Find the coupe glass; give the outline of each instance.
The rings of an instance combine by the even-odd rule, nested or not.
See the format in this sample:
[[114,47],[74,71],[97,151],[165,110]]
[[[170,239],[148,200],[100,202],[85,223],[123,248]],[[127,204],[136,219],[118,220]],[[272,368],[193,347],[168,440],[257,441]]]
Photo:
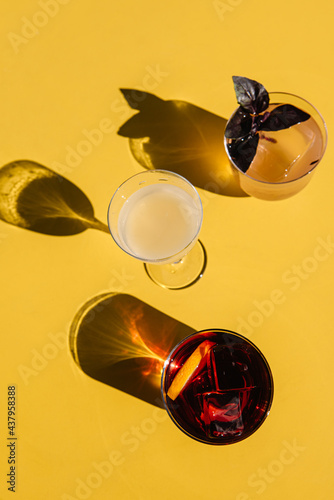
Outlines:
[[126,180],[115,192],[110,202],[108,212],[108,223],[110,232],[114,240],[122,250],[144,263],[147,274],[156,284],[169,289],[179,289],[188,287],[202,277],[206,264],[206,253],[204,247],[198,239],[203,217],[203,210],[200,196],[192,184],[180,175],[164,170],[148,170],[135,175]]
[[176,425],[186,434],[194,439],[207,444],[218,445],[231,444],[247,438],[259,428],[269,414],[273,397],[273,379],[269,365],[260,350],[246,338],[231,331],[219,329],[213,329],[198,332],[187,337],[174,348],[165,362],[162,375],[162,396],[169,415]]
[[[224,143],[227,154],[238,178],[242,189],[249,195],[266,200],[281,200],[295,195],[308,184],[325,152],[327,143],[327,131],[325,122],[316,108],[307,101],[295,95],[275,92],[269,94],[270,104],[266,112],[272,110],[279,105],[285,104],[292,105],[308,113],[311,117],[305,121],[282,130],[267,132],[259,132],[259,141],[256,154],[246,173],[241,170],[232,156],[230,147],[233,140],[225,137]],[[234,112],[230,119],[234,116]]]

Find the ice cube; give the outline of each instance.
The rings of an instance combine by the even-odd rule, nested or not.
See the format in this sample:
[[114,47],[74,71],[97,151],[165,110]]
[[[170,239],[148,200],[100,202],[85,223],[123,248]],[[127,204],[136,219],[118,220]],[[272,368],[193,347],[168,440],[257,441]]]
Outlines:
[[207,393],[203,395],[203,409],[202,416],[205,426],[206,434],[210,437],[221,437],[234,435],[240,435],[244,429],[242,414],[243,402],[242,403],[243,391],[229,391],[227,392],[219,392]]
[[210,360],[211,366],[209,371],[213,389],[220,391],[223,391],[229,389],[243,389],[246,385],[246,381],[244,377],[244,373],[247,369],[247,365],[242,364],[238,360],[234,349],[228,346],[219,346],[219,345],[210,350]]

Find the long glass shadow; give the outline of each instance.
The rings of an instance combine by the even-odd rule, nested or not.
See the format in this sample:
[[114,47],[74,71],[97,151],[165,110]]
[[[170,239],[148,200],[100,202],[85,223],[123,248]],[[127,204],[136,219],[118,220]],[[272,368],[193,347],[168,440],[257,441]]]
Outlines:
[[135,297],[127,294],[111,293],[106,293],[95,297],[85,303],[76,314],[71,325],[69,339],[71,353],[76,363],[84,373],[96,380],[122,391],[158,407],[163,407],[161,395],[161,375],[164,362],[172,348],[184,338],[196,330],[176,320]]

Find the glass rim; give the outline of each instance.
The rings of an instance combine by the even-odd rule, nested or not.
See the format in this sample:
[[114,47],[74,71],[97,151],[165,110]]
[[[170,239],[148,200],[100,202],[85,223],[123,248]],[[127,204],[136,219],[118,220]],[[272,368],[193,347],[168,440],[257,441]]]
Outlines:
[[[142,262],[150,264],[157,264],[172,263],[178,260],[187,254],[191,247],[198,238],[202,226],[203,218],[203,205],[199,193],[193,184],[184,177],[174,172],[162,169],[150,169],[134,174],[121,183],[112,196],[108,206],[107,219],[109,231],[114,241],[120,249],[130,256]],[[131,180],[137,177],[151,174],[160,174],[178,178],[187,184],[196,195],[197,200],[199,201],[200,217],[199,225],[195,235],[187,245],[187,246],[178,252],[167,257],[155,259],[149,259],[138,256],[125,248],[116,239],[110,226],[110,218],[109,216],[112,204],[122,188]]]
[[[320,119],[323,126],[324,134],[324,139],[321,156],[315,165],[310,169],[306,172],[298,177],[287,181],[279,182],[272,182],[259,179],[256,179],[240,169],[235,163],[231,157],[228,150],[227,145],[227,139],[224,132],[224,147],[229,160],[235,169],[243,176],[255,182],[270,186],[277,186],[288,185],[295,182],[300,180],[312,173],[316,168],[319,164],[323,157],[327,148],[328,138],[328,131],[326,123],[322,115],[316,107],[307,100],[295,94],[284,92],[275,91],[273,92],[269,92],[269,96],[276,95],[283,95],[293,97],[304,102],[313,109]],[[226,124],[227,125],[230,120],[237,110],[237,107],[230,116]]]
[[259,429],[270,413],[273,401],[274,393],[274,380],[272,371],[266,358],[260,349],[251,341],[243,335],[231,330],[219,328],[208,328],[191,333],[175,345],[170,352],[164,362],[161,377],[161,383],[160,385],[163,404],[169,416],[173,422],[184,434],[197,441],[206,444],[218,446],[228,444],[223,442],[209,440],[204,438],[202,439],[192,434],[182,427],[182,426],[175,418],[167,403],[164,386],[165,385],[166,371],[173,356],[183,343],[194,337],[203,333],[226,333],[237,337],[243,340],[252,347],[253,347],[260,357],[264,365],[269,377],[270,389],[270,398],[268,401],[266,411],[263,417],[252,431],[239,439],[236,439],[234,444],[243,440],[251,436],[255,431]]

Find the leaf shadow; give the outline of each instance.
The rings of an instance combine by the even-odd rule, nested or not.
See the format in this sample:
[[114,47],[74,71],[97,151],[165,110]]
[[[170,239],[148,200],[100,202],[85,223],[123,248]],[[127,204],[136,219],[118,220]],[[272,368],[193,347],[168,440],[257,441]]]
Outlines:
[[64,177],[50,169],[38,163],[28,160],[16,160],[0,168],[0,219],[15,226],[48,235],[59,236],[66,236],[78,234],[89,228],[93,228],[109,233],[108,226],[95,218],[92,204],[83,191]]
[[238,176],[233,170],[227,156],[224,146],[224,132],[227,120],[204,109],[184,101],[174,100],[163,100],[153,94],[132,89],[120,89],[130,107],[139,111],[123,124],[118,131],[119,136],[128,137],[131,152],[138,163],[148,169],[162,169],[172,171],[185,177],[195,186],[221,195],[237,197],[249,196],[240,188]]

